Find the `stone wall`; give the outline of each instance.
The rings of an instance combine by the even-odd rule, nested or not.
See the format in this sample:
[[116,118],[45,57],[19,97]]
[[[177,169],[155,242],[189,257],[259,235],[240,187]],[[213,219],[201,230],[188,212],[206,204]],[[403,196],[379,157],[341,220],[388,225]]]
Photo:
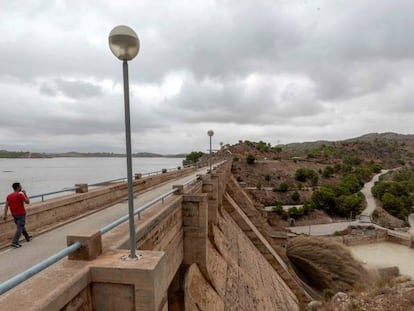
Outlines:
[[218,218],[218,225],[213,228],[213,242],[208,243],[208,276],[206,277],[195,264],[189,268],[185,281],[185,302],[186,310],[284,310],[288,311],[299,310],[298,300],[294,294],[273,268],[240,229],[225,210]]
[[350,246],[369,244],[387,241],[393,243],[395,243],[409,247],[414,248],[414,243],[413,239],[410,235],[392,230],[374,228],[370,228],[366,226],[362,226],[351,230],[348,234],[341,236],[336,236],[326,237],[328,238],[344,244]]

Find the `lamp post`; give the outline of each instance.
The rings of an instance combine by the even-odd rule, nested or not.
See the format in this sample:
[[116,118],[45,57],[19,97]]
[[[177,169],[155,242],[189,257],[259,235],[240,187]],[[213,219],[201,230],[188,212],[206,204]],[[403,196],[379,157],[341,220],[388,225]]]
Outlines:
[[211,161],[212,147],[212,136],[214,135],[214,131],[210,129],[207,133],[210,138],[210,142],[209,157],[209,166],[210,172],[211,174],[212,165]]
[[130,117],[129,92],[128,67],[128,61],[133,59],[139,52],[140,45],[138,37],[134,30],[126,26],[120,25],[113,28],[109,35],[109,46],[112,53],[123,62],[124,101],[125,113],[125,135],[126,139],[127,171],[128,195],[129,224],[130,236],[130,258],[136,259],[136,238],[134,218],[133,191],[132,166],[131,138]]

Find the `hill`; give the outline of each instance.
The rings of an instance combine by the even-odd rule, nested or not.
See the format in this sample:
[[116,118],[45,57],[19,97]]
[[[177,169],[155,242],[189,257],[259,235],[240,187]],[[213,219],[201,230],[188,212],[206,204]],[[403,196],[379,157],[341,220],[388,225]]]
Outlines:
[[[277,212],[268,214],[268,222],[277,227],[287,226],[286,218],[295,218],[297,224],[307,225],[308,223],[325,222],[332,218],[344,218],[357,215],[364,207],[365,202],[360,191],[362,185],[383,169],[390,169],[400,167],[414,168],[414,135],[404,135],[393,133],[371,133],[358,137],[334,142],[320,141],[273,146],[265,142],[240,141],[234,145],[226,145],[212,156],[219,158],[225,156],[233,158],[232,172],[236,179],[254,201],[258,209],[262,209],[268,206],[273,206]],[[304,209],[294,209],[288,213],[282,209],[282,205],[304,205]],[[207,162],[209,156],[205,154],[201,160]]]

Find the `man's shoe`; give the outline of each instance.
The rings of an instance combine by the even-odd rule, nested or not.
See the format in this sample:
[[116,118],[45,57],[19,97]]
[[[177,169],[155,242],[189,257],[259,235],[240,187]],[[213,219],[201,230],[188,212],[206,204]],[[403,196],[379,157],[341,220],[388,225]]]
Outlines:
[[32,236],[28,236],[26,239],[27,242],[30,242],[31,241],[33,237]]
[[18,243],[13,243],[12,242],[11,247],[15,248],[19,248],[23,246]]

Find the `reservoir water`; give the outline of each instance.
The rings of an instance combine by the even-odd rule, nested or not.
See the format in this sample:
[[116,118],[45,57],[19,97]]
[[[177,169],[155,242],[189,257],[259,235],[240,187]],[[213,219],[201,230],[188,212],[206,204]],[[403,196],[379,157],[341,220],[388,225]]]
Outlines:
[[[100,158],[57,158],[35,159],[0,159],[0,202],[5,201],[6,195],[12,191],[11,184],[16,181],[21,182],[24,188],[29,196],[72,188],[78,183],[83,183],[92,184],[120,178],[126,178],[127,174],[126,169],[126,158]],[[172,169],[182,165],[182,158],[133,158],[133,174],[140,173],[148,173],[158,171],[162,169]]]

